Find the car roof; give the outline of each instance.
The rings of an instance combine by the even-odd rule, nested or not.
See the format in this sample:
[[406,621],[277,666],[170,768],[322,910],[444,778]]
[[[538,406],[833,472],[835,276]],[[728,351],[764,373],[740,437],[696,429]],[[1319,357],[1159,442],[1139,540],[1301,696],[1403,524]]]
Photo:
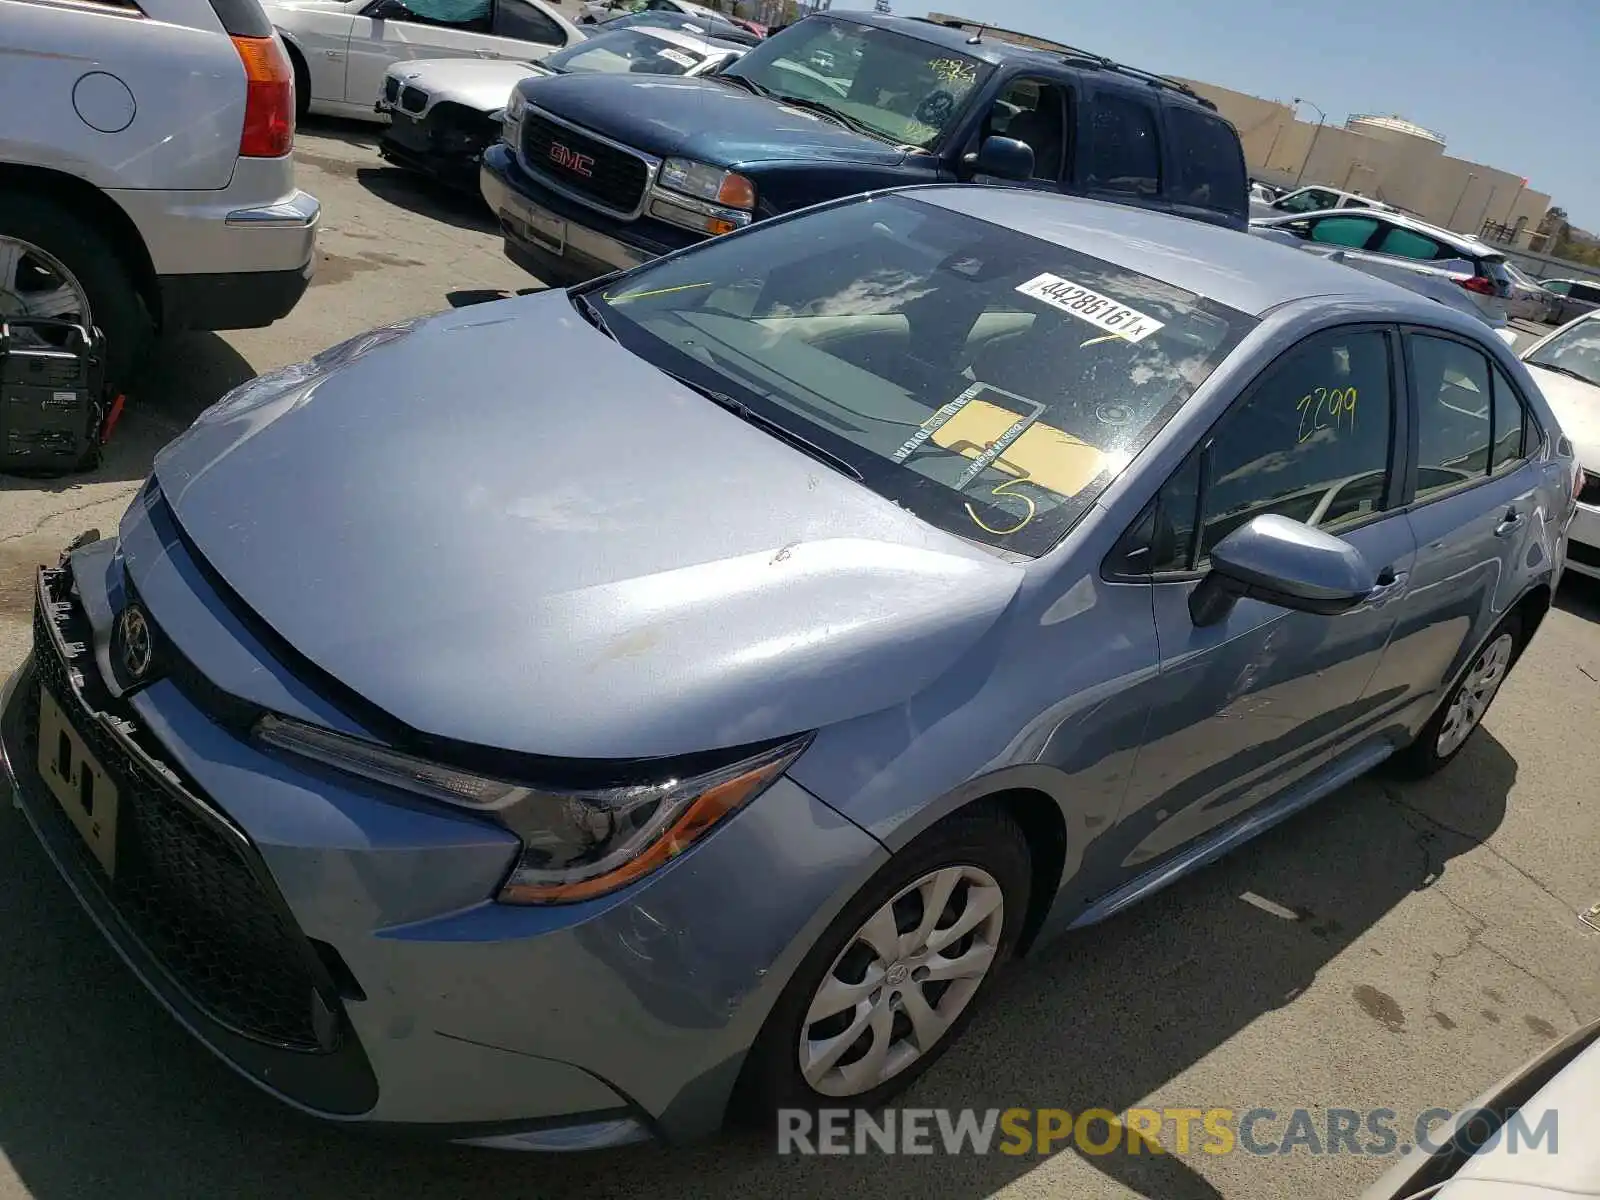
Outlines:
[[899,193],[1107,261],[1213,300],[1254,317],[1283,304],[1314,296],[1342,296],[1415,308],[1417,294],[1385,280],[1271,240],[1200,221],[1130,206],[1023,188],[980,185],[935,185],[898,189]]
[[1020,61],[1049,66],[1058,70],[1104,70],[1096,79],[1097,84],[1129,89],[1157,90],[1174,101],[1216,112],[1215,108],[1177,80],[1139,71],[1109,59],[1081,58],[1067,52],[1036,48],[994,38],[973,43],[971,34],[966,29],[949,26],[934,20],[891,16],[870,12],[824,10],[814,16],[878,27],[933,44],[992,65]]
[[[744,47],[734,47],[732,43],[723,43],[679,29],[666,28],[655,26],[636,26],[623,30],[613,30],[607,32],[616,33],[639,33],[698,53],[704,57],[732,48],[745,49]],[[596,35],[596,40],[603,35]]]

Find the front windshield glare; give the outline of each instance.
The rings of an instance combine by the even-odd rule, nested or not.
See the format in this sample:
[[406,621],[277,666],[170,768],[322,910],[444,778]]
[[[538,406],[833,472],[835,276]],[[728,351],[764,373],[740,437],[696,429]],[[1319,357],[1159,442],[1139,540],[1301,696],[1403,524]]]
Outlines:
[[1600,387],[1600,319],[1585,319],[1574,326],[1553,336],[1546,344],[1527,356],[1527,363],[1570,373]]
[[636,73],[666,75],[682,75],[704,62],[702,57],[669,41],[635,29],[608,32],[550,56],[545,61],[545,65],[559,71],[579,73]]
[[909,197],[897,196],[834,207],[721,239],[591,293],[621,344],[664,370],[733,399],[855,468],[865,484],[945,530],[997,547],[1035,556],[1055,543],[1254,323],[1246,316],[1115,264]]
[[930,148],[956,120],[987,68],[979,61],[923,41],[886,30],[812,16],[751,50],[727,73],[751,80],[776,97],[807,100],[824,104],[897,145]]

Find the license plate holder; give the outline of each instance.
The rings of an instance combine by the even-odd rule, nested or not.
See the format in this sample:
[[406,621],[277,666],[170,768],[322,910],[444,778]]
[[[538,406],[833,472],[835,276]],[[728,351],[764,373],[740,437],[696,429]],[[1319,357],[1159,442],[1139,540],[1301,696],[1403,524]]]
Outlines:
[[530,240],[556,255],[564,255],[567,236],[567,224],[565,220],[547,213],[525,210],[522,215]]
[[115,877],[118,807],[120,798],[116,787],[48,688],[41,688],[40,700],[38,769],[51,793],[110,879]]

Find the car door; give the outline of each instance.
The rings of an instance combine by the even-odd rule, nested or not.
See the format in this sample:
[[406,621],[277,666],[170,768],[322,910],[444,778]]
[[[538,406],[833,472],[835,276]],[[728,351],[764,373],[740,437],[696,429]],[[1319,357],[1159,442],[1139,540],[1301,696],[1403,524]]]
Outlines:
[[1033,178],[1025,182],[1009,181],[1014,185],[1056,189],[1069,175],[1072,121],[1075,108],[1070,86],[1066,80],[1039,74],[1015,76],[1002,86],[969,149],[977,150],[985,138],[997,135],[1026,143],[1034,152]]
[[300,50],[309,76],[310,98],[315,101],[339,103],[344,101],[347,57],[352,27],[361,17],[348,9],[338,8],[320,9],[307,7],[292,12],[292,33],[284,36]]
[[[1312,334],[1275,360],[1220,418],[1158,495],[1150,574],[1161,670],[1147,730],[1111,846],[1126,877],[1140,874],[1315,772],[1328,769],[1383,716],[1368,687],[1384,657],[1394,622],[1393,601],[1406,593],[1416,551],[1409,522],[1398,506],[1405,409],[1399,385],[1398,332],[1385,326],[1341,326]],[[1373,569],[1374,593],[1367,603],[1336,617],[1294,612],[1247,597],[1216,625],[1196,626],[1188,599],[1205,571],[1209,549],[1230,532],[1262,513],[1278,513],[1327,530],[1357,547]]]
[[392,63],[409,59],[464,57],[537,59],[567,44],[569,36],[562,22],[538,0],[373,0],[352,24],[344,95],[348,103],[369,103],[379,95],[385,72]]
[[1441,688],[1519,595],[1542,560],[1543,524],[1556,515],[1544,512],[1538,498],[1539,470],[1533,460],[1543,434],[1518,389],[1485,349],[1472,340],[1434,329],[1410,328],[1404,334],[1406,370],[1413,418],[1408,457],[1408,517],[1418,549],[1409,592],[1396,603],[1397,626],[1391,648],[1374,683],[1375,690],[1409,702]]
[[1076,131],[1081,150],[1076,156],[1076,190],[1085,195],[1115,202],[1146,207],[1165,207],[1161,202],[1163,170],[1158,111],[1154,100],[1121,88],[1097,87],[1080,104]]

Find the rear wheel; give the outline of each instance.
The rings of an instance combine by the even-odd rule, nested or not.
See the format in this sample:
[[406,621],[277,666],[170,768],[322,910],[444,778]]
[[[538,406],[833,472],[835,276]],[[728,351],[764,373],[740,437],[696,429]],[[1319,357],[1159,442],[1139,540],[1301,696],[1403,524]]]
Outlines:
[[99,327],[105,335],[107,385],[113,391],[120,389],[148,349],[154,329],[134,280],[116,245],[97,226],[57,200],[23,192],[11,194],[0,209],[0,317],[46,317]]
[[1027,911],[1031,877],[1030,851],[1021,828],[998,807],[982,806],[955,814],[908,845],[861,891],[820,938],[770,1014],[747,1063],[743,1086],[748,1111],[764,1115],[779,1107],[814,1108],[834,1103],[874,1108],[906,1088],[958,1038],[1001,965],[1012,956]]
[[1500,623],[1474,656],[1465,672],[1451,689],[1412,744],[1395,759],[1400,772],[1413,777],[1424,777],[1443,769],[1463,748],[1471,734],[1477,729],[1514,663],[1522,636],[1520,614],[1512,613]]

